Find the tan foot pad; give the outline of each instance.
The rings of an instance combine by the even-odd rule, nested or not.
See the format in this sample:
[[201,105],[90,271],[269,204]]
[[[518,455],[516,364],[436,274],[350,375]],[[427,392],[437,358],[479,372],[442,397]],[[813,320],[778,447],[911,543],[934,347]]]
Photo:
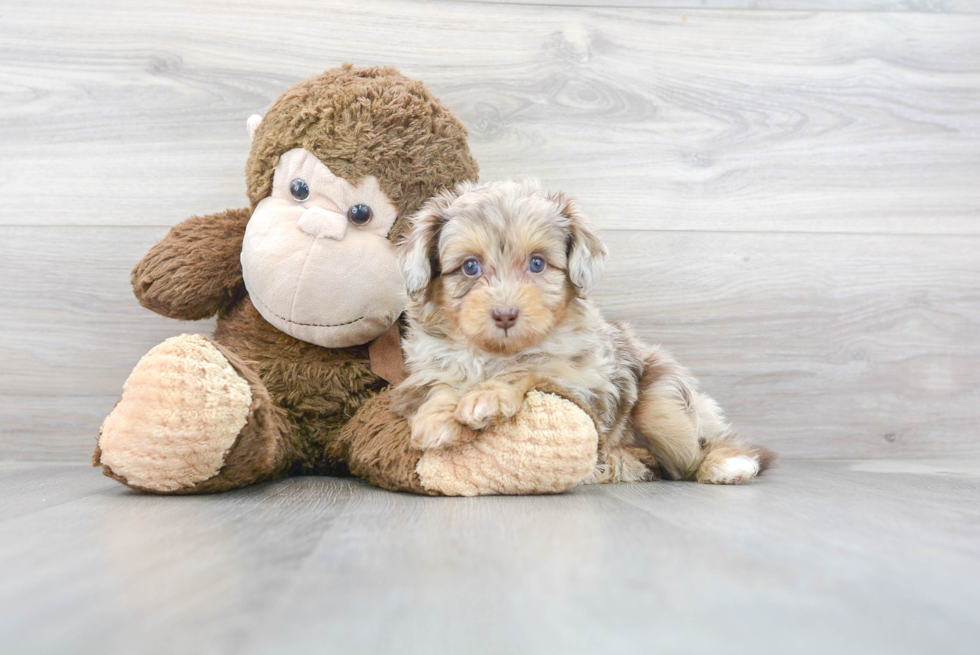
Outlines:
[[172,491],[190,486],[213,477],[221,468],[224,457],[245,425],[252,399],[249,383],[240,376],[217,348],[202,335],[182,335],[167,340],[150,351],[141,359],[125,383],[122,398],[104,422],[100,432],[101,463],[134,486],[157,491]]
[[502,494],[560,493],[578,484],[592,473],[597,461],[597,435],[593,421],[577,405],[555,395],[533,391],[528,394],[521,410],[512,421],[483,431],[474,442],[450,448],[425,451],[416,468],[423,487],[448,495],[463,496]]

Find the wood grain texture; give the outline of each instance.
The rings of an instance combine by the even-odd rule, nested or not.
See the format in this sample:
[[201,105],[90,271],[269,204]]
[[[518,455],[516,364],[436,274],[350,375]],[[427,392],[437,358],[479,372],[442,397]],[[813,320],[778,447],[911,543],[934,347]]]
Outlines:
[[0,106],[0,224],[170,225],[187,216],[242,205],[247,115],[264,110],[289,84],[342,61],[394,64],[427,82],[471,127],[473,146],[487,178],[533,176],[583,197],[605,227],[627,229],[808,231],[973,234],[980,233],[980,41],[980,16],[916,13],[707,11],[676,9],[557,7],[447,2],[291,2],[288,8],[256,0],[235,6],[190,2],[90,3],[47,0],[6,6],[0,28],[3,102]]
[[[0,519],[0,640],[10,652],[134,653],[500,653],[747,653],[770,654],[973,653],[980,632],[980,471],[979,462],[786,462],[747,487],[717,487],[687,483],[650,483],[579,488],[558,497],[428,498],[385,492],[350,480],[299,478],[210,497],[155,497],[136,494],[117,485],[93,494],[76,467],[47,465],[11,482],[9,465],[0,464],[0,495],[32,510]],[[53,480],[63,489],[65,503],[39,507]]]
[[[294,572],[349,500],[351,483],[335,480],[321,485],[296,479],[250,489],[247,493],[179,499],[139,495],[116,484],[98,494],[79,494],[76,502],[52,506],[0,522],[0,568],[5,582],[0,587],[0,634],[9,652],[142,653],[236,653],[260,616],[289,589]],[[38,499],[40,481],[50,478],[70,486],[74,481],[64,473],[72,467],[49,468],[35,478],[35,485],[1,483],[22,505]],[[102,478],[96,469],[84,468],[91,480]],[[51,619],[57,615],[58,629],[52,629]],[[27,574],[15,578],[17,568]]]
[[700,9],[789,11],[905,12],[946,13],[979,13],[980,9],[972,0],[606,0],[454,0],[461,2],[508,5],[513,4],[555,6],[572,6],[673,9],[677,8]]
[[211,334],[214,321],[182,322],[165,318],[138,306],[129,282],[130,269],[154,243],[166,234],[166,228],[47,227],[4,227],[0,229],[0,305],[3,309],[0,341],[0,459],[47,459],[80,461],[93,447],[99,426],[120,395],[123,382],[143,354],[168,337],[187,332]]
[[642,338],[665,343],[702,381],[705,389],[718,399],[736,425],[746,434],[790,456],[835,457],[927,456],[931,454],[980,454],[976,432],[980,403],[980,260],[980,240],[943,237],[686,233],[614,233],[607,236],[611,252],[610,272],[595,295],[608,318],[632,323]]
[[[607,275],[594,296],[609,319],[629,321],[644,340],[665,343],[703,382],[743,432],[789,457],[980,456],[976,432],[980,390],[980,238],[899,235],[771,234],[618,231],[605,234],[611,252]],[[138,306],[129,287],[128,269],[163,232],[160,228],[0,227],[0,306],[5,308],[0,343],[0,458],[78,460],[87,457],[101,421],[116,401],[126,378],[143,353],[167,337],[185,332],[210,333],[212,322],[184,323],[162,318]]]
[[93,474],[94,470],[76,462],[64,464],[22,462],[1,462],[0,467],[0,523],[9,519],[45,510],[95,494],[110,490],[118,490],[118,484],[106,477]]

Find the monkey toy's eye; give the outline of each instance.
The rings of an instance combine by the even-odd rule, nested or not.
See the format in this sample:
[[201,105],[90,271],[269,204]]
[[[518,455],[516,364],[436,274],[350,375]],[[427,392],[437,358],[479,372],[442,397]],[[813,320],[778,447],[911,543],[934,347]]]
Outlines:
[[473,277],[478,276],[481,272],[481,268],[480,263],[475,259],[471,258],[463,262],[462,268],[463,274],[469,277]]
[[309,185],[302,179],[298,178],[291,181],[290,190],[291,194],[296,201],[303,202],[309,198],[310,194]]
[[543,258],[539,256],[535,256],[530,259],[528,267],[529,271],[533,273],[538,273],[542,272],[546,268],[546,264]]
[[360,226],[366,225],[371,220],[373,213],[369,206],[362,204],[357,204],[349,208],[347,214],[351,223]]

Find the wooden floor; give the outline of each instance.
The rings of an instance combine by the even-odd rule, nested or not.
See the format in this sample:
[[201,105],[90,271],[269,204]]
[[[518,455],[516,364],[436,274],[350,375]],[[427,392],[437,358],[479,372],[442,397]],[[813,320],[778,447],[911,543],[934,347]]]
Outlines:
[[748,487],[715,487],[684,483],[650,483],[578,488],[565,495],[545,497],[424,498],[381,491],[350,479],[296,478],[215,497],[153,497],[128,491],[85,466],[49,464],[0,464],[0,653],[544,653],[829,653],[838,654],[976,653],[980,638],[980,462],[866,460],[862,461],[787,461]]

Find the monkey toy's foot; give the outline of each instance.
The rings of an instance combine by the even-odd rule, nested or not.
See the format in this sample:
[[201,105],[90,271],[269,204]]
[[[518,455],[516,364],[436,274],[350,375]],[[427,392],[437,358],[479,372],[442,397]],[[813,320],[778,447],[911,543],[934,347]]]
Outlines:
[[598,437],[592,419],[574,403],[552,394],[533,391],[527,394],[523,404],[512,420],[482,430],[474,441],[455,447],[425,451],[418,463],[416,471],[424,488],[448,495],[462,495],[558,493],[577,485],[587,478],[596,466]]
[[276,466],[275,457],[279,418],[261,381],[234,356],[201,335],[182,335],[167,340],[150,351],[139,362],[125,383],[122,397],[102,425],[92,464],[102,467],[106,474],[134,488],[161,493],[183,493],[217,491],[244,485],[270,476]]

